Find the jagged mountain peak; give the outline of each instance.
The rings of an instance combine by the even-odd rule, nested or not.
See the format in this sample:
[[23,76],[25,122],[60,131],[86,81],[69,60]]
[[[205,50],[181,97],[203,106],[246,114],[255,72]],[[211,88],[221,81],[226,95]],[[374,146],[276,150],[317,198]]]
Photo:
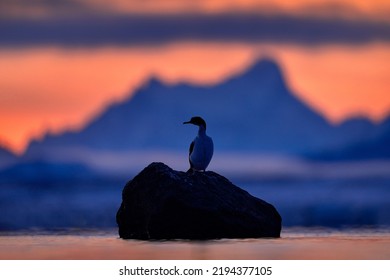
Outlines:
[[163,87],[167,85],[158,77],[159,76],[153,75],[145,82],[144,87],[147,88],[152,88]]
[[155,149],[184,150],[193,137],[187,127],[181,126],[182,122],[195,115],[200,115],[206,119],[217,149],[233,151],[254,151],[268,153],[303,155],[319,149],[326,149],[344,145],[357,135],[364,135],[365,128],[375,126],[364,122],[358,122],[349,129],[331,126],[324,118],[301,101],[289,90],[284,81],[282,70],[274,60],[267,58],[256,61],[245,71],[213,86],[208,87],[185,84],[168,85],[155,77],[150,78],[128,99],[123,102],[110,106],[80,132],[47,138],[40,143],[33,143],[29,150],[42,150],[76,146],[91,149],[120,151],[124,150]]
[[262,58],[257,60],[246,70],[244,74],[247,75],[275,75],[282,76],[282,71],[280,67],[274,59],[270,58],[266,57],[268,58]]
[[246,69],[237,75],[230,77],[226,82],[221,84],[221,86],[231,87],[232,89],[236,87],[244,91],[242,94],[249,93],[253,93],[257,95],[267,96],[267,98],[281,96],[287,94],[285,93],[290,93],[286,84],[285,81],[282,69],[276,62],[276,61],[270,58],[264,58],[256,61],[252,64]]

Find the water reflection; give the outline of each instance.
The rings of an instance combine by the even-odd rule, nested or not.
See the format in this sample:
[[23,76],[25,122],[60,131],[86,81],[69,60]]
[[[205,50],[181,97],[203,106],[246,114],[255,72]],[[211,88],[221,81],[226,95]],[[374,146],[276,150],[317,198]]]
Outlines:
[[376,229],[350,229],[344,230],[295,228],[297,229],[285,229],[282,234],[282,238],[276,239],[269,239],[217,240],[200,242],[196,241],[152,241],[122,240],[117,237],[116,230],[102,231],[65,232],[53,234],[41,233],[35,235],[9,234],[0,235],[0,259],[127,259],[143,259],[147,260],[154,259],[193,259],[197,260],[220,259],[390,259],[390,228]]

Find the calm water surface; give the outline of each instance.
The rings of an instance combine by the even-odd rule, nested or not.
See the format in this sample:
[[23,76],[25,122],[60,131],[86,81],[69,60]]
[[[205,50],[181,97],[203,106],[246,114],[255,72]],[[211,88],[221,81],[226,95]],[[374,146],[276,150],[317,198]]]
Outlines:
[[281,239],[230,239],[206,241],[189,241],[185,240],[171,241],[147,241],[125,240],[119,239],[116,230],[91,230],[87,231],[71,230],[54,232],[36,232],[32,234],[6,232],[0,233],[0,259],[123,259],[272,259],[390,259],[390,229],[350,229],[346,230],[292,228],[283,230]]

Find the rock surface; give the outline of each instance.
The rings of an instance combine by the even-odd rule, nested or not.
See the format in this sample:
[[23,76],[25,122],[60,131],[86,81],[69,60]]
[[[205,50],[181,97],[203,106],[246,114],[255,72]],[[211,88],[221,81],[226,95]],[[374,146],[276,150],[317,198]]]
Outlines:
[[234,185],[224,177],[212,171],[203,172],[187,173],[174,170],[162,163],[152,163],[125,185],[122,196],[123,200],[116,217],[119,228],[119,234],[121,238],[130,239],[202,239],[280,237],[281,225],[281,217],[277,211],[271,204],[252,196],[247,192]]

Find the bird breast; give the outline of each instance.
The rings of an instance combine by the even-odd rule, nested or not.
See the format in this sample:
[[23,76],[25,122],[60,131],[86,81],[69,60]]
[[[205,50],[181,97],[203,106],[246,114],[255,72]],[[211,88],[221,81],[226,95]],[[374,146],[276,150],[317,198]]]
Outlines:
[[213,155],[213,142],[211,138],[206,135],[202,135],[204,136],[197,136],[194,141],[194,147],[193,151],[190,156],[190,159],[192,163],[194,168],[198,170],[205,170],[210,162]]

